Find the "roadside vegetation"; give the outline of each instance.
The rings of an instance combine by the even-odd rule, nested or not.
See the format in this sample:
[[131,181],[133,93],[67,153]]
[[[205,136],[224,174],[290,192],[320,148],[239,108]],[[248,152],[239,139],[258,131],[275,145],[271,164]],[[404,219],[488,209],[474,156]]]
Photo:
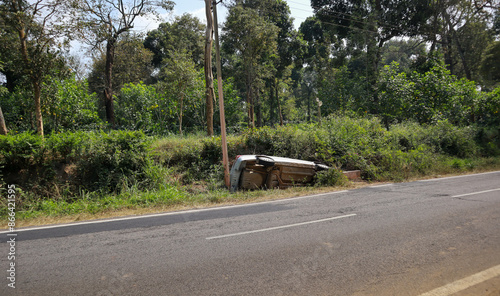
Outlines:
[[[340,170],[361,170],[363,182],[397,182],[434,176],[500,169],[500,10],[497,1],[398,1],[316,0],[309,1],[314,14],[297,26],[292,17],[290,6],[299,4],[282,0],[225,0],[216,2],[227,7],[227,12],[220,29],[224,103],[230,161],[240,154],[266,154],[321,162],[331,166],[331,170],[318,174],[313,187],[276,191],[254,191],[230,193],[224,188],[221,158],[218,83],[211,27],[189,14],[178,16],[141,35],[132,31],[136,17],[157,17],[173,9],[176,1],[117,0],[25,1],[0,1],[0,183],[0,220],[8,222],[7,185],[16,184],[16,221],[68,217],[83,219],[108,215],[243,202],[357,186],[344,178]],[[79,57],[68,55],[70,43],[75,40],[88,45],[91,63],[85,67]],[[209,13],[213,1],[204,0]]]
[[[287,196],[307,192],[304,188],[279,192],[241,192],[232,194],[224,187],[220,137],[207,137],[201,134],[163,137],[147,136],[141,131],[79,131],[49,134],[43,137],[27,132],[0,137],[0,150],[3,169],[3,182],[17,185],[17,216],[21,221],[36,218],[87,215],[100,215],[119,211],[145,208],[170,209],[257,200],[263,197]],[[263,154],[297,158],[322,162],[334,168],[318,175],[315,187],[308,189],[313,192],[323,186],[337,186],[350,187],[349,183],[339,171],[357,169],[362,170],[362,178],[368,182],[397,182],[430,176],[453,174],[500,169],[500,152],[498,142],[492,142],[489,129],[478,126],[457,127],[445,120],[424,126],[412,121],[390,125],[388,130],[379,118],[371,116],[332,115],[324,119],[322,123],[296,124],[275,128],[263,127],[231,135],[228,140],[230,160],[241,154]],[[8,213],[6,206],[2,206],[0,216],[5,218]]]

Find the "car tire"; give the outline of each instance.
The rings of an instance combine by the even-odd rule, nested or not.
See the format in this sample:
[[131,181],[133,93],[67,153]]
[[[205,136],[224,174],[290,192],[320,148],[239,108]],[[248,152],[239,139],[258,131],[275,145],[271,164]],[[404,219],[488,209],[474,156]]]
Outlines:
[[267,156],[258,156],[257,155],[256,160],[257,158],[256,163],[262,165],[266,167],[270,167],[275,165],[275,163],[273,159]]

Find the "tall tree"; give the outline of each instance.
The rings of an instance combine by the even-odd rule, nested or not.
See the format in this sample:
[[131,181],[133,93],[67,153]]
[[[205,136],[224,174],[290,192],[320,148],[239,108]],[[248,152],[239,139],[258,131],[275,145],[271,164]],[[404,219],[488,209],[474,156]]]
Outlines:
[[[0,63],[2,63],[2,67],[0,67],[0,71],[5,77],[5,85],[9,92],[13,92],[18,85],[22,84],[25,72],[17,66],[23,63],[20,55],[19,46],[19,38],[18,34],[13,27],[5,23],[5,19],[0,16]],[[5,5],[2,10],[2,12],[5,8]]]
[[303,64],[306,65],[303,70],[301,85],[303,96],[306,102],[307,109],[307,118],[310,122],[312,113],[314,113],[312,106],[314,102],[313,94],[318,91],[321,82],[326,73],[329,73],[333,66],[331,62],[335,54],[334,50],[335,46],[338,42],[334,29],[330,24],[321,22],[318,17],[314,16],[306,19],[301,25],[299,30],[306,44]]
[[[414,36],[419,34],[421,27],[425,25],[428,18],[431,12],[428,0],[401,1],[397,0],[311,0],[311,4],[316,15],[321,21],[330,24],[335,31],[339,39],[352,40],[354,36],[360,36],[358,42],[365,54],[365,61],[366,77],[371,84],[373,92],[376,93],[377,75],[381,58],[382,47],[388,41],[397,36]],[[373,107],[375,113],[378,105],[376,98]]]
[[433,13],[429,23],[433,25],[427,27],[423,32],[424,38],[432,42],[431,50],[439,49],[443,52],[445,63],[452,74],[469,79],[478,79],[478,69],[480,62],[482,53],[491,41],[491,36],[487,29],[493,19],[493,11],[487,2],[499,2],[497,1],[481,1],[482,3],[463,0],[435,0],[430,6],[432,9]]
[[92,0],[72,0],[76,15],[80,37],[84,41],[95,48],[105,44],[106,61],[104,74],[105,82],[104,96],[106,116],[107,121],[114,125],[115,121],[113,99],[113,84],[112,75],[115,62],[115,49],[120,36],[125,33],[133,29],[136,18],[151,16],[158,18],[157,7],[161,7],[167,10],[172,10],[174,2],[166,0]]
[[270,78],[270,98],[269,102],[270,108],[270,116],[271,122],[273,122],[274,106],[275,100],[277,104],[278,116],[280,120],[280,125],[283,125],[283,116],[282,112],[279,87],[282,81],[286,80],[292,72],[286,70],[293,62],[302,58],[303,52],[303,44],[297,31],[293,27],[293,19],[287,2],[283,0],[271,1],[259,1],[261,6],[260,9],[264,12],[260,13],[267,18],[270,22],[276,26],[278,30],[277,41],[277,57],[273,60],[276,73]]
[[31,84],[34,97],[35,114],[37,133],[42,136],[44,135],[44,129],[42,113],[41,86],[46,76],[58,65],[61,60],[61,47],[65,46],[61,41],[66,35],[67,24],[63,14],[65,1],[61,0],[39,0],[35,1],[15,0],[2,0],[0,7],[0,14],[4,24],[17,33],[18,37],[17,41],[19,54],[22,62],[20,66],[23,70],[24,74],[29,78]]
[[495,41],[488,46],[483,56],[480,67],[480,71],[484,80],[489,84],[494,85],[500,83],[500,41]]
[[[8,129],[5,123],[5,121],[1,107],[0,105],[0,134],[3,135],[7,135],[8,131]],[[0,96],[3,95],[4,92],[7,92],[7,90],[4,86],[0,85]],[[3,64],[0,60],[0,71],[4,70],[3,69]]]
[[207,22],[206,30],[205,35],[205,48],[204,61],[205,81],[206,88],[205,90],[206,112],[207,136],[214,136],[213,125],[214,101],[215,96],[214,83],[212,67],[212,52],[214,31],[214,27],[212,11],[212,0],[205,0],[205,7]]
[[163,88],[168,91],[171,102],[174,106],[175,113],[177,114],[179,126],[179,134],[183,134],[183,122],[185,110],[189,105],[193,105],[196,98],[201,98],[201,94],[196,92],[200,90],[199,79],[199,72],[197,71],[194,63],[189,56],[188,52],[184,50],[175,50],[168,54],[169,58],[165,60],[160,75],[160,88]]
[[158,28],[147,33],[144,43],[145,48],[150,50],[154,53],[153,64],[158,69],[161,65],[163,60],[169,58],[169,53],[178,50],[185,50],[190,53],[192,59],[196,66],[201,69],[203,66],[204,57],[205,27],[197,17],[187,13],[180,16],[176,16],[172,22],[161,23]]
[[[153,67],[151,63],[153,55],[153,53],[144,47],[141,36],[125,33],[116,44],[113,72],[111,80],[113,81],[113,93],[117,92],[127,83],[137,83],[150,80],[153,72]],[[106,60],[106,52],[100,52],[100,55],[95,55],[93,59],[92,69],[88,78],[90,91],[102,94],[106,86],[105,74]]]
[[241,61],[241,67],[237,67],[238,76],[245,86],[248,120],[249,127],[255,127],[255,107],[259,105],[259,97],[264,85],[264,79],[271,76],[274,66],[271,59],[276,55],[277,49],[277,45],[276,41],[278,32],[278,28],[260,15],[258,10],[244,7],[240,2],[229,8],[229,12],[224,26],[223,45],[227,53],[231,54]]

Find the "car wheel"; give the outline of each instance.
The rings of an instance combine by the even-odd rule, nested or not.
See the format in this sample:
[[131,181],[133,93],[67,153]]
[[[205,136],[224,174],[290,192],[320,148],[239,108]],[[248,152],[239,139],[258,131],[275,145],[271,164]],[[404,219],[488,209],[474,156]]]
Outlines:
[[256,163],[267,167],[274,166],[275,164],[274,160],[271,158],[267,156],[256,156],[257,160]]

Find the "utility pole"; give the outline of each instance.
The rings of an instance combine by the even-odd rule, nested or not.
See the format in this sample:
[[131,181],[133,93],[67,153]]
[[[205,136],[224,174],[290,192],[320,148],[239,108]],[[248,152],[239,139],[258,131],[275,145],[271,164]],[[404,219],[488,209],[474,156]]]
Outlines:
[[214,30],[215,35],[216,51],[217,75],[218,86],[219,102],[220,119],[221,129],[221,136],[223,157],[224,175],[224,179],[226,187],[229,188],[230,186],[229,169],[228,154],[226,132],[226,127],[224,105],[222,82],[221,65],[220,52],[219,37],[218,30],[217,7],[216,9],[217,1],[213,0]]

